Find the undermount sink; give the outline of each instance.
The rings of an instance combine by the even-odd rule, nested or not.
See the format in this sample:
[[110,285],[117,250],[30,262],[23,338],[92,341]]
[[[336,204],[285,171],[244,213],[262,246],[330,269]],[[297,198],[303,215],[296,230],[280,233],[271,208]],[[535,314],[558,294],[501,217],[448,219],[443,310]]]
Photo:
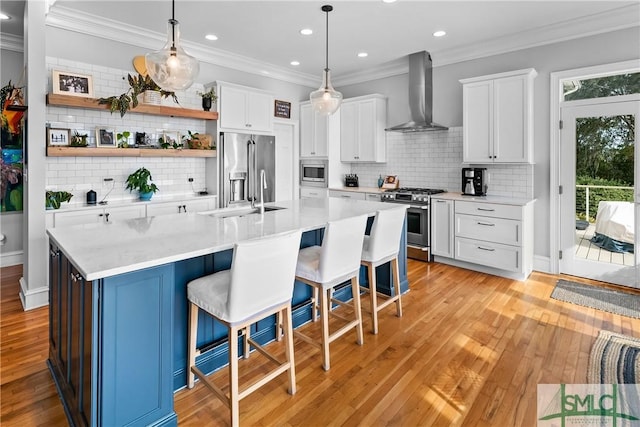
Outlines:
[[[224,208],[214,212],[207,214],[210,216],[218,218],[239,217],[256,214],[260,214],[260,208],[258,207],[253,208],[249,207],[244,207],[242,208]],[[274,206],[265,206],[264,211],[266,212],[278,210],[285,209],[285,208]]]

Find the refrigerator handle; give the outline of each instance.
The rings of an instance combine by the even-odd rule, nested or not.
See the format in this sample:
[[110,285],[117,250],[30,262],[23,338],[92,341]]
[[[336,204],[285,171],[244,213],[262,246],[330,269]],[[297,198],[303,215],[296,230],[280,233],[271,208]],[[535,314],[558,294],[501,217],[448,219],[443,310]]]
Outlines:
[[257,160],[257,148],[255,140],[252,140],[253,160],[253,169],[252,167],[253,175],[253,186],[254,194],[253,192],[254,201],[257,201],[257,197],[259,193],[259,186],[260,184],[259,179],[260,179],[257,166],[258,161]]
[[248,139],[247,144],[247,178],[246,182],[247,190],[247,200],[253,203],[253,191],[252,181],[253,177],[252,168],[252,155],[254,154],[252,148],[252,141]]

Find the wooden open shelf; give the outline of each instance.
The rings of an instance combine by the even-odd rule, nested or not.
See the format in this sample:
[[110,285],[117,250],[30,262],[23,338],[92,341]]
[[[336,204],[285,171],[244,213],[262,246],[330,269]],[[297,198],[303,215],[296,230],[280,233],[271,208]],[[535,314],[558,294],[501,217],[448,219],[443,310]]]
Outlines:
[[[205,111],[178,107],[174,107],[155,105],[143,104],[141,103],[133,109],[128,110],[127,113],[140,113],[164,116],[190,118],[206,120],[218,120],[218,112]],[[47,94],[46,101],[48,105],[101,110],[109,111],[109,104],[99,104],[98,99],[90,98],[76,97],[67,95],[51,94]],[[117,111],[112,114],[119,114]]]
[[81,147],[53,146],[47,146],[47,156],[56,157],[188,157],[209,158],[217,156],[217,150],[178,149],[150,149],[128,148]]

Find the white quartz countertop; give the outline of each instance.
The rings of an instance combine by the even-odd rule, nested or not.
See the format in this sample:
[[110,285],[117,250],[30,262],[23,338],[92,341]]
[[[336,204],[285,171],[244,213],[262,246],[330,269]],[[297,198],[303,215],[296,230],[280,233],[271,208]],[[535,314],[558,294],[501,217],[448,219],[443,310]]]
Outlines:
[[344,219],[364,214],[373,216],[377,210],[406,209],[406,205],[332,198],[306,198],[269,204],[284,208],[259,214],[222,218],[210,215],[224,210],[197,213],[165,215],[104,223],[78,225],[46,229],[50,238],[74,265],[86,280],[94,280],[222,251],[232,248],[235,243],[299,229],[305,231],[322,228],[330,221]]
[[463,195],[458,192],[447,192],[445,193],[441,193],[431,196],[434,199],[439,199],[460,201],[479,202],[499,204],[520,206],[524,206],[535,201],[536,199],[517,198],[498,196],[486,195],[488,196],[473,196]]
[[344,187],[335,187],[329,188],[329,190],[342,191],[347,191],[361,193],[382,193],[386,191],[385,189],[374,187],[346,187],[342,186]]

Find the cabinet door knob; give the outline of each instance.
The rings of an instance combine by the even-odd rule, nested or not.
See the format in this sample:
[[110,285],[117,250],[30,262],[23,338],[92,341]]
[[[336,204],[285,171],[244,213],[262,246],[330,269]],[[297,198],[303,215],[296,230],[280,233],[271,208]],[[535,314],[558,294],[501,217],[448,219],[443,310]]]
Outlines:
[[184,213],[187,213],[187,209],[186,205],[182,205],[182,206]]
[[252,125],[248,123],[244,126],[248,127],[252,127]]

